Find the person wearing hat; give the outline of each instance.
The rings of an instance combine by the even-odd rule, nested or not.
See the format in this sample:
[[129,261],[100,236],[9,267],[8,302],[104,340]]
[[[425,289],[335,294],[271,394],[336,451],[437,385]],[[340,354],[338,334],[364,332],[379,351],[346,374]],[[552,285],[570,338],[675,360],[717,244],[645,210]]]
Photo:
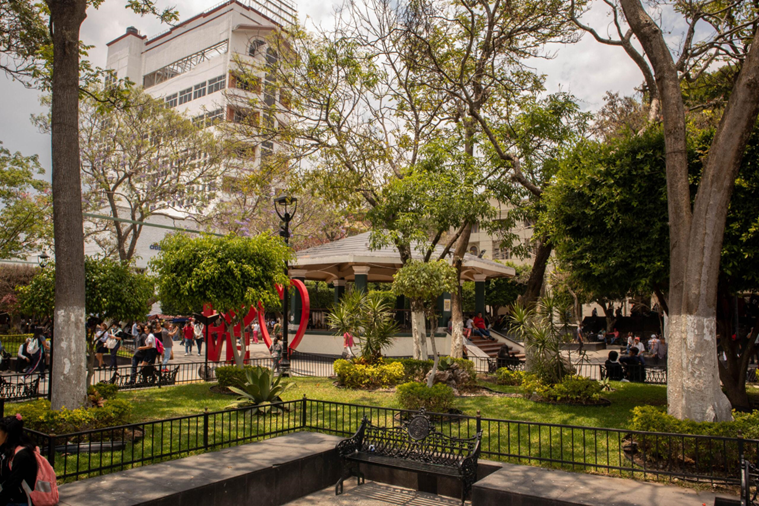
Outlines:
[[645,351],[645,345],[640,341],[640,337],[635,336],[634,341],[633,347],[638,349],[638,356],[642,356],[642,355]]
[[649,352],[653,354],[657,354],[657,349],[659,344],[659,340],[656,334],[651,334],[650,338],[648,341],[647,345]]

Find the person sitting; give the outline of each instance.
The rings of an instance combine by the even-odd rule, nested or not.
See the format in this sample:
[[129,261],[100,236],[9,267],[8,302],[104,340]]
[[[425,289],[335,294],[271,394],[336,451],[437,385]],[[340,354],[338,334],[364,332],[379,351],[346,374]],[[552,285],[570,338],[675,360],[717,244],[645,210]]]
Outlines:
[[668,349],[664,336],[658,342],[657,346],[656,355],[661,361],[666,361],[667,357]]
[[614,331],[607,334],[607,343],[610,344],[614,344],[618,341],[620,333],[619,332],[615,327],[613,330]]
[[632,348],[637,348],[638,352],[638,356],[642,357],[643,353],[646,351],[645,346],[641,341],[639,337],[635,337],[634,339],[634,343]]
[[486,322],[482,316],[481,311],[473,320],[474,329],[474,333],[486,339],[494,340],[496,339],[492,338],[490,332],[487,328]]
[[511,351],[511,349],[508,345],[504,344],[500,348],[498,352],[497,359],[497,364],[499,368],[504,367],[511,365],[518,365],[519,361],[515,356],[515,352]]
[[619,381],[623,380],[625,376],[622,366],[618,360],[619,355],[617,351],[609,351],[608,358],[605,363],[605,377],[612,381]]
[[465,326],[463,334],[465,337],[470,338],[472,334],[473,328],[473,320],[471,316],[468,316],[465,323]]
[[645,362],[642,356],[639,356],[639,350],[635,347],[631,347],[629,355],[620,359],[620,361],[625,367],[627,379],[632,382],[644,382],[645,378]]

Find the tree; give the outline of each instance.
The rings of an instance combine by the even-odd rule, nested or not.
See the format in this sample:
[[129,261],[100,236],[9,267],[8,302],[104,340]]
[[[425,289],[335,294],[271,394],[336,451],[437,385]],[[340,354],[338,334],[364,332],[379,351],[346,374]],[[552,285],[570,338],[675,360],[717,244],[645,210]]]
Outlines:
[[[718,363],[714,349],[717,327],[716,321],[719,266],[728,206],[744,151],[759,111],[759,44],[754,43],[759,35],[756,9],[742,2],[724,3],[710,0],[695,3],[676,0],[670,4],[688,27],[681,45],[674,54],[665,39],[665,31],[652,18],[639,0],[620,0],[618,4],[608,1],[620,36],[631,38],[634,34],[643,49],[642,53],[628,53],[643,71],[647,82],[653,77],[661,106],[665,134],[668,212],[670,231],[670,284],[668,297],[669,317],[668,412],[674,416],[699,421],[727,420],[731,418],[730,404],[720,388]],[[695,197],[691,197],[688,177],[687,134],[684,100],[681,80],[697,80],[715,61],[740,68],[705,161],[700,185]],[[620,6],[629,29],[624,31],[619,14]],[[650,66],[650,76],[646,74],[644,66]]]
[[[84,211],[96,214],[106,214],[116,220],[89,220],[88,238],[95,240],[107,254],[116,254],[121,261],[128,261],[132,259],[145,222],[157,214],[172,213],[191,217],[204,215],[209,204],[215,197],[216,183],[226,163],[223,146],[211,132],[195,125],[189,118],[166,106],[163,100],[155,99],[138,88],[127,93],[125,107],[106,109],[96,99],[86,98],[80,102],[80,153],[82,164]],[[132,222],[120,222],[122,218]]]
[[[53,364],[62,380],[54,382],[51,393],[53,409],[81,407],[86,403],[86,368],[83,342],[85,325],[84,246],[78,131],[78,103],[81,83],[103,76],[80,57],[85,48],[79,44],[80,28],[89,6],[98,7],[103,0],[46,0],[43,7],[23,0],[19,2],[2,3],[2,21],[0,25],[3,47],[0,51],[0,70],[27,85],[38,84],[52,93],[51,114],[53,217],[57,276],[55,328],[57,338],[54,344]],[[152,0],[129,0],[127,7],[140,14],[155,14],[168,23],[177,19],[177,12],[171,8],[159,13]]]
[[[85,263],[85,284],[86,290],[85,309],[86,313],[103,321],[117,322],[144,319],[153,303],[155,290],[154,280],[146,274],[134,272],[128,263],[116,261],[106,258],[86,258]],[[17,289],[20,309],[26,314],[50,318],[56,310],[56,270],[52,264],[39,271],[29,284]],[[95,342],[90,335],[87,344],[89,355],[88,369],[85,386],[89,385],[94,369],[94,358]],[[58,370],[54,367],[56,381],[61,381]],[[54,342],[59,338],[56,332]]]
[[[285,268],[286,262],[292,259],[292,250],[279,238],[265,232],[254,237],[239,237],[230,235],[222,237],[212,236],[190,237],[182,234],[168,235],[160,242],[161,252],[149,262],[158,277],[158,294],[161,301],[182,312],[188,313],[210,302],[216,310],[225,314],[227,331],[234,342],[234,328],[239,325],[241,333],[245,326],[243,321],[249,310],[260,302],[266,307],[279,305],[279,298],[275,289],[275,283],[284,286],[290,283]],[[243,338],[241,352],[232,344],[233,356],[238,367],[243,368],[247,347]]]
[[[540,225],[551,227],[556,246],[557,257],[567,276],[566,281],[590,298],[620,298],[629,294],[648,294],[655,292],[664,311],[669,312],[665,288],[669,265],[664,133],[661,128],[652,127],[638,134],[628,131],[626,136],[616,136],[606,143],[590,142],[578,148],[567,157],[557,175],[556,185],[545,193],[546,210]],[[746,377],[749,361],[755,350],[755,335],[735,327],[736,302],[744,293],[759,291],[759,271],[755,260],[759,252],[759,235],[754,226],[759,207],[754,196],[759,189],[759,169],[756,164],[759,147],[759,123],[754,129],[739,171],[735,190],[731,198],[721,254],[716,322],[720,348],[726,360],[719,362],[720,380],[733,407],[744,409],[750,406],[746,390]],[[708,152],[715,130],[708,129],[690,137],[688,147],[690,194],[696,195],[703,171],[703,154]]]
[[492,313],[494,317],[498,315],[500,308],[505,307],[509,307],[516,303],[520,295],[524,294],[526,285],[530,277],[530,266],[526,265],[517,265],[511,262],[503,262],[515,268],[515,278],[497,278],[489,280],[485,286],[485,299],[492,309]]
[[458,286],[456,269],[445,260],[440,260],[428,262],[412,260],[407,263],[394,275],[393,288],[393,293],[409,298],[411,305],[412,311],[425,316],[430,324],[430,340],[433,357],[433,367],[428,379],[427,387],[432,388],[439,360],[434,336],[437,326],[436,306],[438,297],[446,292],[453,292]]
[[19,258],[43,250],[50,246],[52,235],[50,186],[46,181],[36,178],[35,175],[41,175],[45,172],[39,164],[37,156],[25,157],[17,152],[13,154],[0,143],[0,258]]

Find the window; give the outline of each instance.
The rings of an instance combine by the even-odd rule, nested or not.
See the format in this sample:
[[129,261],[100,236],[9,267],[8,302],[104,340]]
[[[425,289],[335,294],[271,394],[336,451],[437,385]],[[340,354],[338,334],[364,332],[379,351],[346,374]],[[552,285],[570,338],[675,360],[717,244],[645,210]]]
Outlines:
[[478,233],[479,231],[479,224],[477,223],[472,224],[471,233]]
[[195,85],[194,87],[193,100],[198,99],[206,95],[206,81],[203,82]]
[[105,76],[105,87],[108,88],[112,87],[116,82],[116,71],[110,70],[112,71],[107,71],[107,72]]
[[258,40],[253,40],[249,46],[249,50],[248,52],[249,56],[254,57],[256,56],[258,51],[265,43],[264,41],[260,40],[256,39]]
[[179,98],[178,102],[180,106],[181,105],[188,102],[192,100],[192,88],[188,88],[179,92]]
[[171,95],[170,95],[165,98],[165,100],[167,107],[172,108],[176,107],[177,105],[177,94],[175,93]]
[[210,126],[215,124],[223,120],[223,110],[224,109],[220,108],[206,113],[206,126]]
[[247,91],[258,93],[260,93],[261,88],[260,84],[260,80],[256,77],[250,76],[246,76],[236,72],[237,73],[233,73],[233,80],[230,80],[230,87],[233,87]]
[[224,75],[208,80],[207,90],[207,94],[211,94],[217,91],[219,91],[225,88],[225,83],[226,79]]

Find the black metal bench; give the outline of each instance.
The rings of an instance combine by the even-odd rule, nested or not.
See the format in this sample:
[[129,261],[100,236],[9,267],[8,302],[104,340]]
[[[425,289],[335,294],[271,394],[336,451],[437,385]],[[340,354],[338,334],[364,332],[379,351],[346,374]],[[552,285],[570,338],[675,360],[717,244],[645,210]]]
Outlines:
[[15,382],[9,381],[4,377],[0,376],[0,398],[10,401],[21,400],[27,400],[36,399],[38,396],[38,391],[40,378],[37,374],[34,378],[29,381],[19,381]]
[[180,366],[178,365],[169,370],[163,371],[152,365],[142,366],[141,370],[138,370],[137,377],[132,381],[131,375],[115,372],[109,381],[109,383],[118,385],[119,389],[126,388],[141,388],[172,385],[176,384],[176,378],[178,374]]
[[376,427],[364,416],[359,429],[351,438],[341,441],[336,448],[343,465],[342,475],[335,487],[336,496],[343,492],[343,482],[352,476],[356,476],[360,486],[364,481],[364,477],[359,468],[360,464],[374,465],[445,476],[460,479],[462,483],[462,492],[461,499],[463,504],[477,478],[477,469],[482,433],[479,429],[474,437],[462,439],[447,436],[435,430],[433,423],[423,410],[399,427]]

